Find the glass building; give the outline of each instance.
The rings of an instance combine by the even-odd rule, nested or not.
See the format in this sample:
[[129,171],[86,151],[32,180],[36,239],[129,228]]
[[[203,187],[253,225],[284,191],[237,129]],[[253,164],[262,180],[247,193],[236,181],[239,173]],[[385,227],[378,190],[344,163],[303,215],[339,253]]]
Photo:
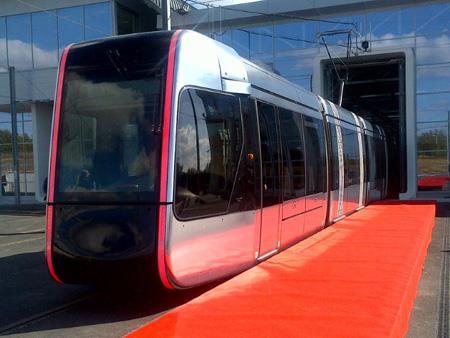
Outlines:
[[[394,172],[392,176],[396,178],[391,197],[410,198],[450,198],[450,143],[449,139],[450,121],[450,1],[401,1],[379,2],[335,0],[326,2],[280,1],[268,0],[235,5],[228,8],[219,6],[220,1],[208,6],[199,6],[197,11],[176,20],[178,28],[193,28],[232,47],[241,55],[305,88],[337,102],[339,98],[340,80],[344,80],[343,106],[373,121],[383,125],[392,148],[390,162]],[[368,41],[363,48],[362,41]]]
[[[335,101],[339,99],[340,80],[345,80],[343,106],[384,125],[393,145],[391,164],[396,168],[397,177],[394,195],[403,198],[450,198],[450,148],[449,144],[450,94],[450,1],[398,0],[374,2],[365,0],[303,1],[280,0],[242,1],[207,1],[207,6],[198,5],[198,1],[172,0],[172,7],[189,4],[189,11],[172,12],[172,28],[194,29],[232,47],[241,55],[305,88]],[[30,203],[42,203],[45,196],[43,188],[47,174],[52,110],[58,60],[64,47],[71,43],[114,35],[157,30],[161,0],[94,0],[26,1],[4,0],[0,2],[0,175],[1,181],[0,206]],[[17,134],[13,134],[10,104],[10,86],[9,67],[14,67],[17,120]],[[17,156],[13,151],[13,144],[17,144]]]

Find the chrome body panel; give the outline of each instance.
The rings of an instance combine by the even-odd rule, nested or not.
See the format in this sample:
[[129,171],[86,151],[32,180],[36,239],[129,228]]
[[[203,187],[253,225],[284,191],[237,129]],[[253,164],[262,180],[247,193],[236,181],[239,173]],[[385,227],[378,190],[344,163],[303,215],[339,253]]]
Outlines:
[[364,148],[363,139],[363,130],[358,116],[352,112],[351,113],[357,126],[357,135],[359,152],[360,166],[360,173],[359,194],[358,203],[356,208],[362,207],[364,204],[364,183],[365,179],[364,168],[364,153],[363,146]]
[[343,143],[341,125],[340,117],[340,113],[335,104],[329,102],[333,115],[336,118],[333,123],[336,129],[337,143],[338,148],[339,168],[339,186],[338,195],[337,202],[338,200],[337,207],[337,211],[335,214],[336,218],[340,218],[344,213],[344,182],[345,178],[344,165],[344,158]]
[[279,235],[280,215],[280,204],[279,204],[268,207],[262,208],[261,229],[260,238],[259,257],[263,256],[274,250],[278,249],[280,245]]
[[248,77],[246,69],[242,60],[236,52],[230,47],[219,42],[216,42],[216,50],[217,56],[220,64],[220,68],[221,78],[229,80],[248,83]]
[[305,214],[304,213],[300,214],[297,214],[288,218],[281,220],[281,242],[280,246],[284,248],[296,242],[305,237],[304,234],[304,230]]
[[258,225],[255,211],[242,212],[187,221],[179,220],[173,217],[167,234],[166,245],[166,262],[170,278],[177,287],[189,287],[224,277],[241,271],[255,264],[255,253],[258,249],[255,245]]
[[[178,99],[182,89],[189,86],[246,95],[294,111],[322,120],[321,105],[325,106],[328,116],[335,116],[330,127],[335,128],[338,137],[339,177],[339,189],[330,193],[330,219],[334,220],[344,215],[344,157],[341,124],[346,123],[356,125],[353,114],[327,101],[325,105],[313,94],[277,75],[269,72],[242,58],[232,49],[203,35],[190,31],[182,31],[179,37],[176,51],[170,132],[167,192],[166,233],[164,247],[164,252],[168,275],[173,285],[180,288],[191,287],[229,276],[257,264],[258,259],[296,242],[324,226],[327,209],[327,193],[321,193],[301,198],[261,209],[185,221],[176,218],[173,211],[175,168],[175,153]],[[361,190],[359,186],[355,191],[358,197],[354,210],[361,204]]]
[[296,215],[304,213],[306,210],[306,199],[305,197],[301,197],[299,198],[288,200],[283,202],[282,209],[282,218],[283,220],[296,216]]
[[[296,108],[295,110],[303,113],[309,110],[312,117],[321,118],[320,109],[320,102],[315,94],[307,91],[301,87],[293,84],[287,80],[256,65],[247,60],[242,59],[247,71],[248,79],[254,89],[262,88],[266,92],[272,93],[278,96],[284,97],[288,100],[283,100],[285,105],[288,102],[294,101],[302,104],[295,104]],[[259,98],[260,93],[257,91],[252,91],[252,95]],[[270,102],[274,102],[277,98],[273,95],[269,95],[271,99]],[[293,109],[283,105],[279,106],[289,109]]]
[[327,193],[318,193],[316,194],[307,196],[306,201],[305,224],[303,234],[308,235],[317,231],[325,226],[326,211],[327,203]]
[[[330,190],[329,195],[330,201],[329,199],[328,208],[329,206],[328,215],[329,219],[327,220],[331,223],[338,217],[339,209],[339,188],[334,190]],[[321,101],[324,108],[324,113],[325,117],[324,117],[327,123],[330,130],[333,128],[337,131],[338,127],[336,126],[335,121],[331,116],[334,116],[334,112],[329,101],[326,100],[321,97],[319,97]],[[328,163],[328,170],[331,170],[333,164],[330,160],[330,158],[327,159]],[[329,140],[331,146],[332,148],[331,140]],[[331,148],[331,153],[334,150]],[[328,156],[332,156],[329,153]]]
[[335,105],[336,104],[331,103],[336,109],[338,112],[338,118],[341,120],[350,124],[358,126],[357,122],[355,121],[354,114],[346,109]]
[[363,158],[362,156],[363,166],[362,166],[364,178],[362,185],[363,189],[361,199],[362,197],[362,203],[361,207],[367,205],[368,201],[367,196],[367,179],[368,179],[366,175],[367,171],[367,164],[368,166],[366,159],[367,153],[366,146],[365,133],[366,121],[361,117],[357,116],[361,130],[362,148],[362,152]]
[[345,188],[344,201],[344,214],[347,214],[355,210],[359,207],[359,200],[360,186],[359,184],[357,185],[352,185]]
[[[189,287],[205,283],[241,271],[255,263],[255,256],[259,246],[259,221],[261,217],[257,211],[251,211],[189,221],[180,221],[175,217],[172,206],[168,206],[166,216],[166,232],[164,252],[169,276],[176,287]],[[246,71],[238,55],[234,50],[203,35],[192,31],[182,31],[179,37],[176,50],[169,151],[167,202],[174,202],[175,158],[175,148],[176,140],[178,100],[182,89],[189,86],[249,95],[249,86]]]
[[222,79],[222,83],[223,89],[224,92],[228,92],[244,94],[250,94],[251,89],[250,88],[250,84],[246,82],[237,81],[226,79]]
[[261,101],[269,102],[279,107],[294,111],[299,112],[307,116],[322,119],[321,115],[319,112],[291,101],[287,100],[283,97],[275,96],[267,92],[258,89],[252,86],[250,91],[251,97],[255,98]]
[[329,215],[330,223],[333,223],[335,219],[339,217],[340,215],[338,214],[339,206],[339,190],[331,190],[330,193],[330,197],[329,206],[330,210],[329,211]]

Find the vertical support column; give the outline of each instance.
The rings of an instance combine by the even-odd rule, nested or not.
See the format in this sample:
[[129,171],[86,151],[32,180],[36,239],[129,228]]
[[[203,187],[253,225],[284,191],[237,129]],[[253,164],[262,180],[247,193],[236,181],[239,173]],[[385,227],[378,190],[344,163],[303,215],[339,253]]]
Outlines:
[[15,80],[15,67],[9,67],[10,93],[10,109],[12,125],[12,144],[13,158],[14,176],[15,182],[14,186],[15,196],[15,202],[16,206],[20,206],[20,179],[19,164],[18,151],[17,128],[17,120],[16,103]]
[[118,35],[118,28],[117,11],[117,1],[115,0],[111,2],[112,16],[112,31],[113,35]]
[[405,193],[400,193],[399,198],[401,200],[411,199],[416,197],[417,189],[417,153],[416,112],[415,91],[416,87],[415,82],[416,71],[415,62],[415,55],[410,48],[402,50],[405,56],[404,75],[405,80],[404,85],[405,123],[404,127],[406,128],[405,132],[406,152],[406,166],[407,184]]
[[447,128],[447,168],[448,174],[450,177],[450,110],[448,111]]
[[163,0],[161,1],[162,11],[162,26],[163,30],[171,30],[171,12],[170,1],[172,0]]
[[52,103],[34,103],[31,105],[33,136],[33,150],[34,170],[35,192],[35,197],[38,202],[45,202],[44,182],[48,175],[48,169],[50,149],[50,142],[52,126],[52,118],[53,108]]
[[398,65],[399,82],[399,117],[400,115],[399,124],[399,150],[401,158],[400,163],[400,193],[405,192],[407,189],[408,182],[407,181],[407,154],[406,115],[405,88],[405,66],[403,61],[400,61]]

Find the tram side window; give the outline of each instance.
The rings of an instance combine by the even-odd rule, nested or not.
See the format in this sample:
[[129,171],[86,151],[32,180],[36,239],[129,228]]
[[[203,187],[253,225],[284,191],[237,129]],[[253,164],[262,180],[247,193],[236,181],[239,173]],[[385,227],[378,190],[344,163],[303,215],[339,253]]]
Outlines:
[[385,149],[384,140],[378,137],[377,137],[374,142],[376,147],[376,164],[377,168],[376,175],[375,179],[381,179],[385,178],[386,174],[385,161],[386,163],[385,154]]
[[323,121],[315,118],[303,116],[304,126],[305,148],[306,152],[306,194],[309,195],[322,192],[326,192],[326,174],[325,141]]
[[366,171],[366,181],[369,182],[374,182],[376,175],[377,168],[375,146],[374,148],[375,141],[373,136],[366,134],[365,133],[366,153],[367,162]]
[[338,190],[339,188],[339,158],[338,151],[337,130],[338,126],[334,124],[330,123],[331,149],[331,159],[332,173],[332,177],[331,190]]
[[305,195],[305,176],[304,149],[302,137],[302,119],[300,114],[285,109],[279,108],[280,125],[283,151],[283,200],[285,201],[301,197]]
[[230,201],[229,212],[252,210],[260,209],[261,201],[261,186],[260,182],[261,178],[260,173],[261,169],[260,164],[260,159],[257,116],[256,108],[254,99],[246,98],[240,98],[243,127],[244,129],[244,150],[240,162],[235,185],[232,196]]
[[181,93],[177,131],[176,150],[176,184],[175,211],[178,217],[185,219],[224,213],[228,211],[243,146],[242,127],[239,99],[233,96],[214,93],[198,90],[190,89]]
[[347,128],[342,127],[342,133],[344,149],[344,171],[345,171],[344,188],[352,185],[360,184],[360,163],[359,144],[357,135],[357,131]]
[[279,163],[280,159],[278,140],[278,131],[276,111],[273,105],[267,104],[262,102],[258,102],[258,110],[260,134],[261,156],[263,188],[263,207],[268,207],[280,203],[280,190],[281,186],[280,175],[280,167]]

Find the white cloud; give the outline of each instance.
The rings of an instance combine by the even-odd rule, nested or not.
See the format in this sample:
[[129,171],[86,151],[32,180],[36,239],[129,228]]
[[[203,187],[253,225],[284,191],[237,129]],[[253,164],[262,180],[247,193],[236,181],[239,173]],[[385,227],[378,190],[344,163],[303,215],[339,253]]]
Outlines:
[[[192,124],[187,124],[177,130],[177,161],[183,165],[184,170],[197,167],[197,159],[196,138],[196,134],[195,129]],[[209,139],[205,137],[199,139],[199,151],[201,159],[200,165],[200,169],[204,170],[211,161],[211,157]]]
[[[39,68],[46,68],[53,67],[57,66],[58,58],[56,49],[53,51],[42,49],[35,45],[32,53],[32,45],[26,42],[19,40],[8,40],[8,47],[9,63],[19,69],[28,69],[32,68],[32,54],[33,56],[35,65]],[[0,39],[0,46],[5,45],[5,38]]]

